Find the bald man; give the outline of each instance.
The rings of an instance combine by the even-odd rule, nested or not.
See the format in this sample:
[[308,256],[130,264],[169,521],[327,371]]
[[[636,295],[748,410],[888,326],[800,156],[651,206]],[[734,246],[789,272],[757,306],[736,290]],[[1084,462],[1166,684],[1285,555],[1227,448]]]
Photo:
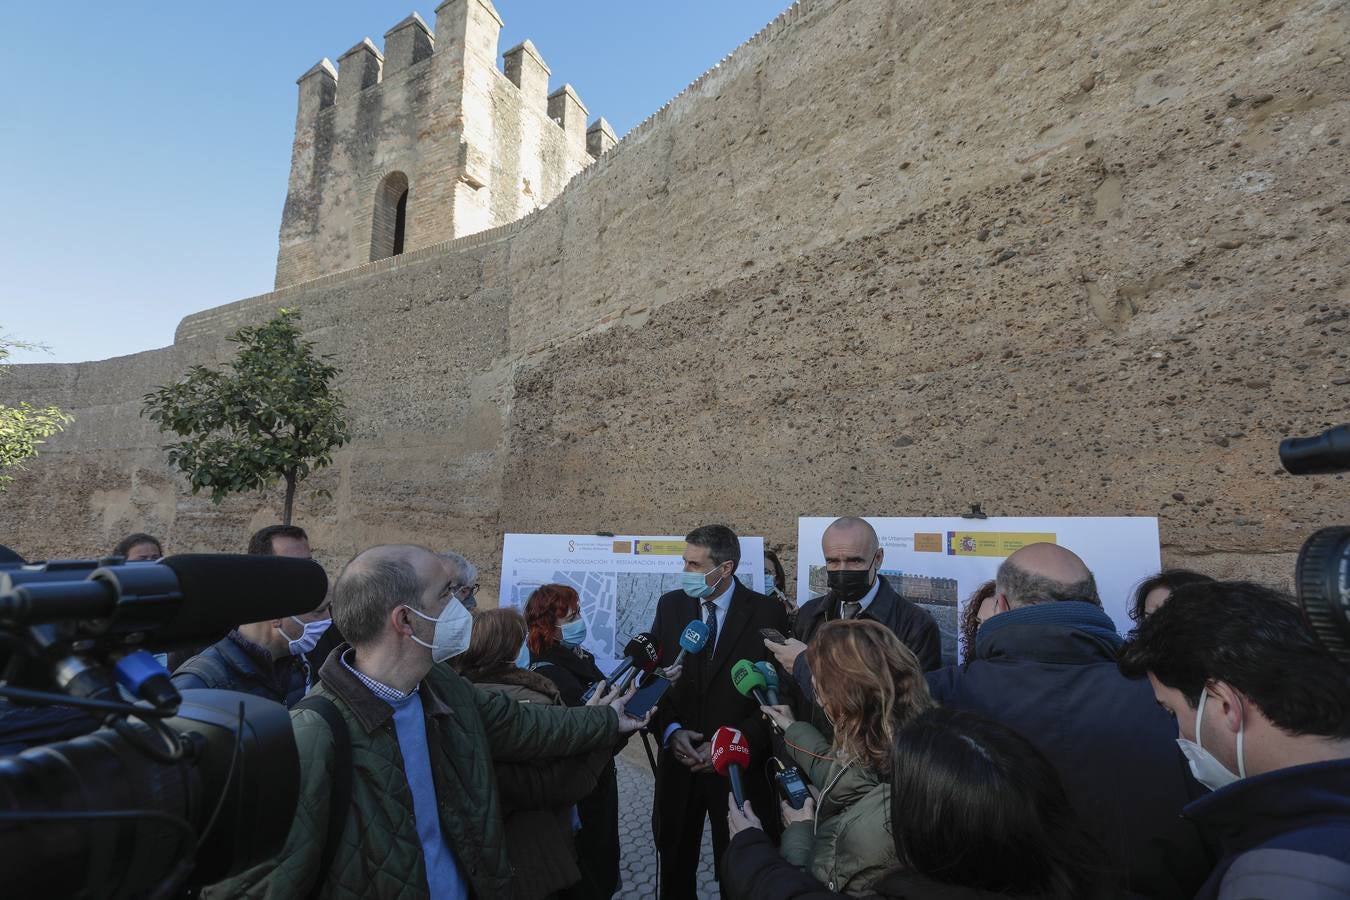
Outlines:
[[981,607],[974,649],[964,666],[944,668],[927,676],[934,698],[944,705],[975,711],[1020,731],[1055,765],[1083,825],[1096,836],[1111,859],[1122,887],[1150,896],[1191,896],[1207,868],[1194,833],[1179,818],[1182,806],[1199,792],[1175,743],[1176,724],[1158,706],[1147,683],[1127,680],[1114,663],[1122,639],[1103,610],[1093,574],[1077,555],[1058,545],[1040,542],[1017,550],[999,567],[994,594]]
[[[338,646],[323,664],[321,683],[291,715],[300,762],[300,796],[282,854],[202,892],[204,898],[346,896],[396,900],[512,896],[514,891],[512,866],[506,850],[493,762],[522,762],[573,756],[614,745],[617,737],[646,724],[623,714],[623,697],[610,705],[571,709],[519,703],[503,695],[483,692],[440,663],[467,648],[473,620],[455,595],[456,583],[436,556],[422,547],[399,545],[371,548],[349,562],[333,589],[332,616],[349,643]],[[338,755],[331,726],[311,704],[316,696],[334,706],[351,742],[350,805],[332,809]],[[343,825],[335,846],[324,852],[332,816]]]
[[942,664],[941,637],[936,621],[926,610],[900,595],[879,571],[885,556],[874,527],[864,519],[850,516],[837,519],[828,526],[822,536],[822,549],[826,564],[828,592],[803,604],[794,623],[794,635],[783,644],[765,640],[765,645],[789,678],[781,682],[788,700],[799,718],[808,721],[824,734],[832,734],[832,726],[815,701],[812,675],[804,651],[822,624],[839,619],[863,618],[877,621],[893,632],[914,654],[925,671],[935,670]]

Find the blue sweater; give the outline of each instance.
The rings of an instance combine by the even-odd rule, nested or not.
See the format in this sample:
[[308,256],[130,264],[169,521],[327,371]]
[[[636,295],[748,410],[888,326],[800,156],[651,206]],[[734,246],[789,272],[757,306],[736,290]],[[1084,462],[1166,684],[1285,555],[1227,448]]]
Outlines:
[[419,693],[415,691],[400,701],[392,702],[397,739],[403,757],[405,773],[412,794],[417,832],[422,847],[429,890],[432,897],[453,900],[469,900],[469,889],[457,862],[442,833],[435,788],[429,760],[424,713]]

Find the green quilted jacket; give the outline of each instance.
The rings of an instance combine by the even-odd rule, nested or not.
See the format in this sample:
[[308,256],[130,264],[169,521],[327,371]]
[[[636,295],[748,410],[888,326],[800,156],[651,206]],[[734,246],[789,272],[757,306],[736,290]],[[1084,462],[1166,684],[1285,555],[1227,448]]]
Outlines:
[[821,793],[814,822],[790,823],[783,832],[780,849],[784,859],[806,869],[832,891],[858,896],[871,896],[874,882],[898,865],[889,821],[890,787],[874,770],[854,762],[841,766],[833,756],[830,742],[808,722],[796,722],[783,735],[787,751]]
[[[518,703],[502,695],[484,693],[443,665],[436,665],[420,685],[427,737],[443,832],[476,899],[493,900],[510,895],[512,868],[507,855],[493,762],[529,761],[581,753],[615,743],[618,721],[610,707],[575,709]],[[354,774],[351,805],[339,846],[320,894],[323,898],[413,900],[429,897],[422,851],[415,827],[412,796],[404,773],[390,706],[373,694],[340,663],[345,644],[330,655],[321,670],[321,684],[312,692],[335,701],[351,733]],[[298,710],[291,713],[300,760],[301,789],[292,827],[280,856],[202,891],[204,898],[305,898],[316,879],[330,812],[334,757],[333,741],[326,721],[314,711]]]

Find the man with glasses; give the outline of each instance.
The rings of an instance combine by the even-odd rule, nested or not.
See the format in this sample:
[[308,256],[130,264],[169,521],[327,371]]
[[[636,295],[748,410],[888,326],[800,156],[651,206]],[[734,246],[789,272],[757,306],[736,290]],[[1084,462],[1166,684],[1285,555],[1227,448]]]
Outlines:
[[472,614],[477,615],[476,594],[479,588],[477,578],[478,572],[476,566],[462,555],[453,551],[447,551],[437,554],[451,584],[455,585],[454,594],[464,608]]

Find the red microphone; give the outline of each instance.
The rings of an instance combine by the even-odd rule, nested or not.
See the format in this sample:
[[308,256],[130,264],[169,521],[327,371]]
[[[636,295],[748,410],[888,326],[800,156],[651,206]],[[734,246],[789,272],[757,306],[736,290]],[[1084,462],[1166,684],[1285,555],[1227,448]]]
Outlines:
[[710,762],[716,772],[730,779],[732,791],[737,807],[743,809],[745,801],[741,774],[749,766],[751,759],[749,745],[741,731],[722,725],[714,734],[711,746]]

